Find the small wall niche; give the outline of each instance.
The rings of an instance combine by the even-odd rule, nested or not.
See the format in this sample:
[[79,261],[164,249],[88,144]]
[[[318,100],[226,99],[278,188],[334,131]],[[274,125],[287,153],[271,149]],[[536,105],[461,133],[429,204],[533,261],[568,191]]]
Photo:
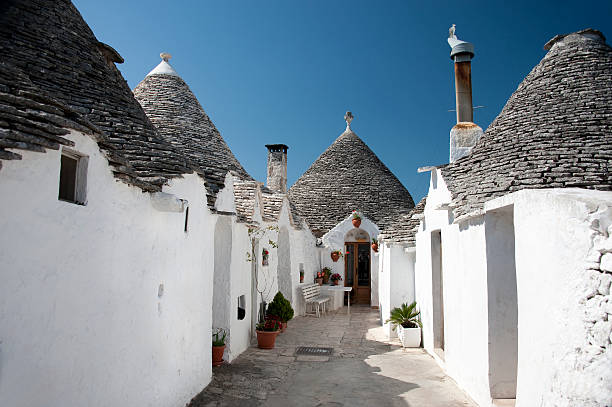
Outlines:
[[245,295],[242,295],[238,297],[237,310],[237,318],[238,320],[242,320],[245,318],[246,314],[246,302]]

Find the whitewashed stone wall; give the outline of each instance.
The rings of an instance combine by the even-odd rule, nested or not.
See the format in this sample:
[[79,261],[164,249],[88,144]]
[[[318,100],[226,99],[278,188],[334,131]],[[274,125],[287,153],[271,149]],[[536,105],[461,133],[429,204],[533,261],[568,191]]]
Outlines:
[[486,211],[513,204],[515,213],[516,255],[518,302],[519,361],[517,406],[595,406],[612,405],[612,350],[610,342],[612,330],[610,285],[612,281],[612,272],[609,262],[612,251],[612,193],[574,189],[521,191],[487,203]]
[[[545,190],[523,190],[487,203],[483,214],[450,225],[452,218],[445,205],[450,198],[443,180],[434,171],[425,211],[425,217],[416,236],[417,244],[415,279],[416,298],[422,311],[424,347],[458,384],[481,406],[491,405],[492,391],[507,391],[497,386],[512,378],[494,373],[494,369],[509,363],[508,359],[491,357],[496,349],[491,345],[512,347],[507,340],[513,331],[518,336],[516,406],[600,406],[612,403],[612,369],[610,345],[610,283],[612,279],[608,263],[608,255],[612,254],[609,229],[612,217],[612,197],[610,193],[575,189]],[[510,237],[495,233],[492,214],[509,209],[514,229],[516,290],[515,306],[518,311],[518,326],[496,326],[489,323],[492,312],[502,312],[505,319],[511,307],[510,282],[491,274],[491,267],[502,268],[511,263],[511,256],[500,262],[508,253],[494,252],[502,249]],[[432,232],[441,231],[444,317],[444,352],[435,351],[433,305],[435,298],[432,285]],[[510,302],[500,310],[496,303],[503,300]]]
[[46,154],[23,152],[23,160],[4,162],[0,175],[0,211],[3,215],[0,242],[1,273],[0,300],[0,405],[79,405],[98,406],[121,405],[152,405],[183,406],[210,381],[213,268],[213,240],[214,220],[206,206],[203,180],[194,174],[175,180],[164,190],[189,201],[189,233],[184,233],[184,213],[161,212],[153,208],[150,195],[116,180],[93,140],[73,132],[68,137],[76,143],[75,149],[89,156],[87,206],[80,206],[57,200],[60,152],[49,150]]
[[[253,309],[252,284],[253,273],[251,263],[247,261],[246,253],[250,252],[250,243],[247,226],[241,223],[236,223],[234,217],[233,230],[233,236],[231,260],[231,288],[223,295],[230,295],[230,310],[229,315],[230,330],[229,353],[226,353],[227,359],[230,363],[249,347],[251,334],[251,320],[253,311],[256,315],[257,310]],[[245,296],[246,313],[243,320],[238,320],[238,298],[243,295]]]
[[414,278],[415,258],[416,253],[414,248],[406,248],[400,245],[385,244],[381,244],[377,255],[379,275],[378,280],[379,284],[378,289],[379,305],[380,313],[386,335],[391,338],[397,336],[397,332],[393,330],[391,324],[385,322],[390,316],[390,312],[393,308],[398,307],[403,303],[412,303],[415,299],[415,282]]

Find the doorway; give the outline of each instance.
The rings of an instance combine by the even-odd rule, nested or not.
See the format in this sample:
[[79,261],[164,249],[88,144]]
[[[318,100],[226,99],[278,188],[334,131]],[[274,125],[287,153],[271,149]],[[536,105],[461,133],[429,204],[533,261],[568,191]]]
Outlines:
[[514,399],[516,395],[518,358],[518,311],[516,269],[515,262],[515,240],[513,210],[513,205],[487,212],[485,216],[485,225],[487,268],[488,315],[489,375],[490,396],[494,399]]
[[431,255],[432,277],[433,318],[433,328],[434,350],[442,360],[444,358],[444,349],[445,345],[444,334],[444,295],[442,249],[441,230],[431,232]]
[[349,294],[351,298],[351,303],[358,304],[365,304],[370,305],[371,295],[371,274],[370,251],[370,243],[347,242],[345,245],[345,267],[344,286],[353,288]]

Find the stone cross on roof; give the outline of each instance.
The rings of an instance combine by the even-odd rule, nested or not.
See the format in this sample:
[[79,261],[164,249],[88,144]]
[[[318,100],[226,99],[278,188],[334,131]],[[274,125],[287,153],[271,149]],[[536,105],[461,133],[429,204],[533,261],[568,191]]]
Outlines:
[[347,130],[350,130],[350,125],[354,117],[350,111],[347,111],[344,117],[345,120],[347,124]]

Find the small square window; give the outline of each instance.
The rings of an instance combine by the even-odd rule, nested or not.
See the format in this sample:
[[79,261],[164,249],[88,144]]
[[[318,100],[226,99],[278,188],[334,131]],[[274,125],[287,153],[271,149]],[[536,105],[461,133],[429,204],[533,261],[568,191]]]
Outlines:
[[74,152],[63,149],[61,156],[59,187],[58,199],[64,201],[84,205],[86,201],[86,191],[87,169],[88,161],[87,157],[78,154]]

